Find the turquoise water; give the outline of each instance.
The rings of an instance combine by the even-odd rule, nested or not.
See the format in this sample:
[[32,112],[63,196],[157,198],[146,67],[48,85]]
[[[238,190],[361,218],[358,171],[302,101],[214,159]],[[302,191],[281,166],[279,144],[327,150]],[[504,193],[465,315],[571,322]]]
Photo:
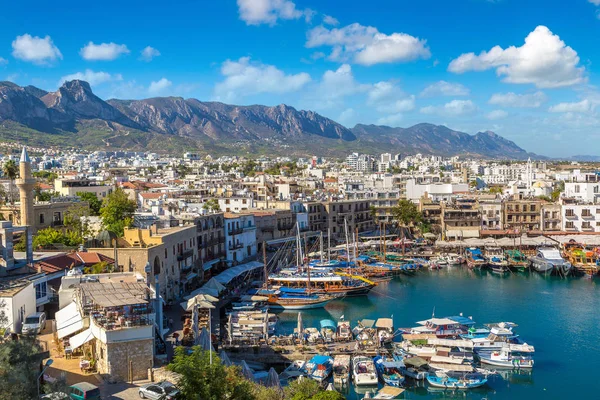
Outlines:
[[[333,302],[324,309],[303,312],[304,325],[318,327],[319,319],[330,318],[336,320],[343,315],[354,326],[356,321],[364,318],[393,317],[395,327],[416,327],[416,321],[430,318],[434,308],[436,317],[457,315],[471,316],[479,324],[491,322],[510,321],[518,324],[516,331],[526,342],[536,347],[535,366],[530,373],[513,374],[509,373],[491,378],[486,387],[465,393],[433,392],[424,387],[408,388],[404,398],[533,399],[600,398],[600,300],[599,279],[545,277],[535,273],[510,275],[502,277],[483,271],[471,271],[466,268],[456,267],[435,271],[420,271],[414,277],[402,276],[380,285],[366,297],[350,298]],[[289,334],[296,325],[297,313],[280,313],[280,332]],[[350,390],[347,399],[361,399],[363,395]]]

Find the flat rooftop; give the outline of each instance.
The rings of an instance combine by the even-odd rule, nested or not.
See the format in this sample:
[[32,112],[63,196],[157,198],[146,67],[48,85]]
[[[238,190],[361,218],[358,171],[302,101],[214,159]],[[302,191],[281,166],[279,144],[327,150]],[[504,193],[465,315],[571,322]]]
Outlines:
[[145,283],[137,282],[127,282],[123,281],[117,282],[100,282],[93,282],[81,283],[80,287],[82,291],[82,295],[97,305],[104,308],[141,304],[147,304],[148,288]]

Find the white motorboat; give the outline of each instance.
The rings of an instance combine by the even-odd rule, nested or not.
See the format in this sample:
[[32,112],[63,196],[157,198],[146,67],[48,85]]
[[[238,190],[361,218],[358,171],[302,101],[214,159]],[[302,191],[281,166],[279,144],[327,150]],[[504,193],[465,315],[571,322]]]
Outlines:
[[558,249],[551,247],[542,247],[537,250],[536,255],[530,258],[533,269],[540,273],[549,274],[555,272],[565,276],[569,274],[572,268],[571,264],[563,259]]
[[353,366],[352,371],[353,378],[355,386],[363,386],[378,385],[378,378],[374,362],[370,357],[362,356],[355,356],[352,361]]
[[499,350],[488,352],[480,352],[479,356],[481,363],[500,367],[511,368],[533,368],[534,362],[531,356],[514,355],[509,348],[503,348]]
[[350,374],[351,356],[345,354],[335,355],[333,362],[333,378],[335,386],[348,386],[350,378]]

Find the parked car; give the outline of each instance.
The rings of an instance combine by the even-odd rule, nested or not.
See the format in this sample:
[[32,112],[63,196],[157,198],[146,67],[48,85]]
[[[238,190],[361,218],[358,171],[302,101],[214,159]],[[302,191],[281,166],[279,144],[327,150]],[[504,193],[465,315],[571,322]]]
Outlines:
[[86,382],[82,382],[70,386],[68,390],[70,398],[74,400],[101,400],[100,391],[98,387],[92,384]]
[[45,312],[36,312],[26,317],[22,327],[22,334],[36,334],[40,332],[45,328],[46,322],[46,316]]
[[179,391],[172,383],[165,381],[160,382],[148,384],[143,386],[139,388],[139,394],[140,398],[144,399],[159,400],[167,400],[176,399]]

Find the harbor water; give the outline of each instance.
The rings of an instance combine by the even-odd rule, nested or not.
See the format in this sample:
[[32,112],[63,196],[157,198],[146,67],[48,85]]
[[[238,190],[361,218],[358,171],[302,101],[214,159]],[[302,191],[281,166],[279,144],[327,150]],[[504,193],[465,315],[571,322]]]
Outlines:
[[[519,325],[515,330],[527,343],[536,346],[535,365],[532,371],[504,372],[498,376],[492,376],[485,387],[467,392],[451,392],[428,389],[426,383],[415,387],[409,383],[403,398],[536,399],[598,398],[600,391],[600,379],[597,374],[600,357],[600,279],[546,277],[535,273],[514,273],[501,277],[486,271],[472,271],[465,267],[451,267],[436,271],[420,271],[414,276],[401,276],[378,286],[367,296],[343,299],[328,304],[325,309],[303,311],[304,326],[318,327],[319,321],[326,318],[337,320],[343,315],[354,327],[359,319],[370,318],[393,317],[395,328],[418,326],[415,322],[431,317],[434,310],[436,317],[457,315],[472,316],[478,325],[491,322],[510,321]],[[297,312],[280,313],[279,333],[290,334],[297,325]],[[364,388],[357,393],[352,386],[345,395],[349,399],[361,399],[364,395]]]

